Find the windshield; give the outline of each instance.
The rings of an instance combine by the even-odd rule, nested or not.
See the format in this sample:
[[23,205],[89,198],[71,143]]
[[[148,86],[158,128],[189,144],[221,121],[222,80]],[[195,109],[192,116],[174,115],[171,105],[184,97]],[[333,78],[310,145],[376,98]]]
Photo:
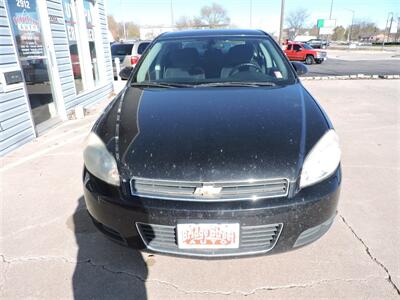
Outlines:
[[113,44],[111,47],[111,52],[113,56],[118,55],[131,55],[132,50],[133,46],[133,44]]
[[193,85],[198,84],[232,82],[240,83],[257,82],[271,82],[275,84],[286,84],[294,79],[292,72],[278,47],[267,37],[200,37],[194,38],[167,40],[159,40],[154,44],[145,56],[133,78],[133,83],[181,83]]
[[309,50],[313,50],[313,49],[309,44],[305,43],[303,45],[304,48]]

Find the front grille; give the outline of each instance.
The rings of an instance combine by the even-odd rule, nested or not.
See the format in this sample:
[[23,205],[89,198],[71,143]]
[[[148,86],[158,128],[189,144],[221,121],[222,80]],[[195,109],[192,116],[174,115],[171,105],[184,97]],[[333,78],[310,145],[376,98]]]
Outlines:
[[150,224],[137,223],[137,228],[141,237],[146,245],[150,250],[167,253],[176,254],[198,256],[231,256],[262,253],[269,251],[274,247],[278,239],[282,229],[283,224],[271,224],[252,226],[240,226],[240,241],[238,249],[179,249],[177,241],[176,226],[170,226]]
[[[144,197],[180,200],[214,201],[219,200],[221,201],[266,198],[275,197],[282,197],[287,196],[289,184],[287,179],[252,180],[231,182],[200,182],[180,181],[154,180],[142,178],[133,178],[131,181],[131,191],[133,195]],[[215,191],[205,195],[197,193],[197,190],[205,187],[211,187]]]

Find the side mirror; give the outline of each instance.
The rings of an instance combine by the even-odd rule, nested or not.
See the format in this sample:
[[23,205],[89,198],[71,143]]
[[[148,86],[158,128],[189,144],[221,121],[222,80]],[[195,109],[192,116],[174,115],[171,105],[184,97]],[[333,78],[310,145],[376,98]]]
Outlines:
[[133,70],[133,67],[132,66],[128,66],[124,68],[120,71],[119,76],[124,80],[128,80]]
[[308,73],[308,68],[304,64],[300,62],[294,62],[296,61],[292,62],[291,62],[293,67],[295,70],[297,75],[300,76],[304,74]]

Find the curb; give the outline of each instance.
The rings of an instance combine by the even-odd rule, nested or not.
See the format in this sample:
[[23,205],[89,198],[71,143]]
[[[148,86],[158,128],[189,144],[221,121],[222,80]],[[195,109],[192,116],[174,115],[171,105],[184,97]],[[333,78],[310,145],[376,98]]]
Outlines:
[[377,75],[379,74],[372,75],[358,74],[356,75],[350,75],[330,76],[320,76],[304,77],[300,77],[301,80],[306,80],[304,81],[311,80],[340,80],[369,79],[400,79],[400,75]]

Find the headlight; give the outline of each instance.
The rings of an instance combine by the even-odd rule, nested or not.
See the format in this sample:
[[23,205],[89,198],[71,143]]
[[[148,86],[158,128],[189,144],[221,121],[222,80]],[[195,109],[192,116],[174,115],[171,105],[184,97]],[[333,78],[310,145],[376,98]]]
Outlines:
[[120,184],[120,180],[116,162],[114,158],[108,151],[104,143],[95,133],[91,132],[87,138],[85,147],[84,152],[84,163],[88,171],[95,176],[104,181],[112,185],[119,186]]
[[340,162],[341,155],[341,151],[339,145],[339,139],[337,135],[334,130],[328,130],[312,149],[307,156],[303,164],[300,181],[300,188],[306,187],[321,181],[325,179],[335,172]]

